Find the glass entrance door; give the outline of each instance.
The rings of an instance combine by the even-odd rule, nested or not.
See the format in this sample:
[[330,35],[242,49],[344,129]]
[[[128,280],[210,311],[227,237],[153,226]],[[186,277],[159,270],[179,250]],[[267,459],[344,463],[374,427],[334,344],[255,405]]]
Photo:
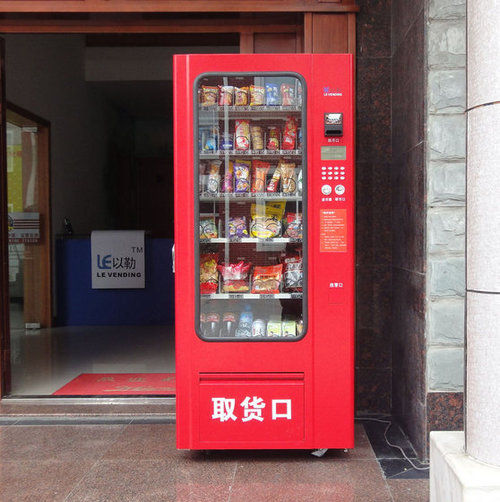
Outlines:
[[307,272],[306,137],[306,90],[304,80],[297,74],[260,73],[256,74],[203,74],[195,83],[195,164],[196,266],[199,271],[196,275],[197,305],[195,322],[197,334],[204,340],[277,341],[293,341],[305,336],[307,321]]

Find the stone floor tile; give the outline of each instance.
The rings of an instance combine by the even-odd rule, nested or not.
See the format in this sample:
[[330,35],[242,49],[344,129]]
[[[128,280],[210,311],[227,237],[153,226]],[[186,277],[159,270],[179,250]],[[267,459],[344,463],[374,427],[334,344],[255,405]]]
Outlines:
[[54,502],[63,501],[70,492],[91,468],[95,462],[91,460],[80,460],[76,462],[45,460],[39,461],[28,460],[6,461],[3,456],[0,465],[0,501],[5,502]]
[[429,479],[396,479],[398,480],[392,479],[386,481],[390,489],[394,502],[429,502]]
[[229,499],[230,487],[237,467],[236,463],[202,462],[181,457],[181,461],[171,460],[107,460],[97,462],[88,474],[81,481],[68,497],[66,502],[145,502],[182,501],[197,502],[225,501]]
[[98,460],[111,445],[119,433],[123,426],[119,425],[106,426],[98,425],[79,425],[77,426],[14,426],[0,427],[0,459],[17,460],[41,460],[78,461],[83,459]]
[[[314,460],[306,459],[300,461],[295,458],[286,459],[286,456],[279,461],[268,459],[254,459],[249,455],[248,460],[239,462],[233,486],[231,490],[231,502],[246,502],[250,500],[281,502],[299,501],[304,502],[312,501],[317,502],[325,501],[346,502],[391,502],[391,497],[378,464],[376,460],[347,460],[323,458]],[[258,493],[257,498],[251,497]]]

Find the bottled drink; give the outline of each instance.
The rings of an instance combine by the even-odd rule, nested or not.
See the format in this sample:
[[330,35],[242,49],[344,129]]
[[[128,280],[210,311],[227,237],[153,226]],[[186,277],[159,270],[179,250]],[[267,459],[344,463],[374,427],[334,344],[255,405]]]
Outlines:
[[253,315],[252,311],[249,305],[246,305],[243,311],[240,316],[238,327],[236,331],[236,337],[251,337],[252,333],[252,329]]
[[233,312],[224,312],[222,320],[222,325],[220,331],[220,337],[231,337],[235,336],[236,326],[236,314]]

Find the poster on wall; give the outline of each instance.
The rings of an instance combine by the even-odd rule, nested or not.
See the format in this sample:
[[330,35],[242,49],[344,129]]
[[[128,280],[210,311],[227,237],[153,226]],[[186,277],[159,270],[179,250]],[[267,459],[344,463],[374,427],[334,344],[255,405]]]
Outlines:
[[40,213],[36,212],[8,212],[8,240],[9,244],[37,244],[40,240]]
[[126,289],[145,288],[145,231],[93,231],[91,235],[91,257],[92,289]]

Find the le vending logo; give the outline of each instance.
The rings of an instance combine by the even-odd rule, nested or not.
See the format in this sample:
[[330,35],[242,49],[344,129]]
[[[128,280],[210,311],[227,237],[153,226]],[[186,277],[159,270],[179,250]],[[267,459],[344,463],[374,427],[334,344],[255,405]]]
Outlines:
[[327,87],[323,87],[323,95],[324,97],[328,97],[343,96],[342,90],[339,88],[335,88],[328,86]]

